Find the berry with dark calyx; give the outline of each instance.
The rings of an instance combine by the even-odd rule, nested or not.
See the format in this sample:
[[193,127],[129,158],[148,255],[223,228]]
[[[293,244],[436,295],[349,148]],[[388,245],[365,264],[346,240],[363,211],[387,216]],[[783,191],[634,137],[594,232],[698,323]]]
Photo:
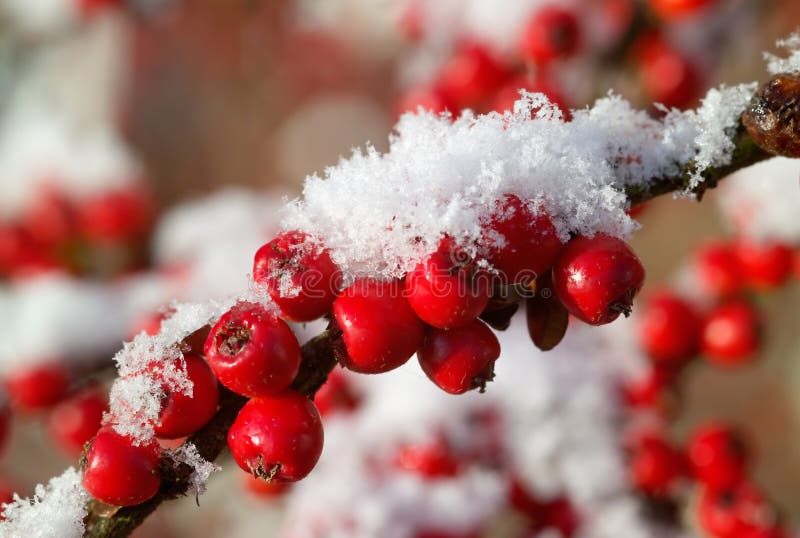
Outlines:
[[640,343],[647,354],[654,362],[665,366],[680,367],[699,352],[701,321],[694,309],[689,303],[676,295],[667,291],[662,291],[652,296],[644,308],[640,319],[639,334]]
[[3,383],[10,401],[16,407],[25,411],[35,411],[50,407],[61,401],[66,394],[70,384],[70,375],[65,366],[56,362],[52,362],[32,366],[20,367],[8,373]]
[[217,379],[208,364],[200,357],[193,355],[185,355],[186,377],[192,384],[192,395],[188,396],[179,392],[168,392],[162,400],[162,406],[158,421],[155,425],[154,430],[157,436],[169,439],[174,439],[187,436],[202,428],[215,414],[218,406],[219,394]]
[[255,282],[265,287],[271,297],[280,308],[283,316],[294,321],[310,321],[320,317],[329,311],[341,284],[341,276],[328,251],[303,232],[297,231],[290,231],[281,234],[258,250],[254,258],[253,277]]
[[599,234],[593,237],[577,236],[566,244],[553,267],[553,283],[556,294],[570,314],[591,325],[600,325],[612,322],[622,313],[628,315],[631,309],[633,299],[643,284],[645,272],[637,256],[624,241],[607,235]]
[[335,300],[333,307],[334,318],[341,332],[341,339],[336,349],[337,358],[344,367],[355,372],[371,374],[382,373],[401,366],[414,354],[422,341],[424,333],[424,326],[403,295],[404,284],[400,280],[388,281],[369,279],[358,279]]
[[90,441],[97,433],[101,426],[104,413],[108,410],[108,400],[105,394],[98,389],[89,388],[75,394],[54,407],[48,421],[49,425],[48,429],[51,437],[60,448],[70,455],[80,454],[86,442]]
[[726,488],[702,487],[697,506],[697,520],[702,530],[710,536],[716,538],[732,538],[779,537],[781,534],[770,534],[779,531],[776,511],[767,502],[756,486],[743,480]]
[[762,85],[742,115],[742,122],[753,141],[762,149],[770,153],[787,157],[800,157],[800,87],[800,73],[780,73]]
[[654,434],[648,434],[637,440],[633,449],[630,462],[630,472],[631,480],[635,487],[646,494],[655,497],[662,497],[668,495],[675,487],[677,483],[685,474],[685,461],[682,454],[661,437]]
[[133,440],[114,431],[113,426],[104,426],[99,430],[87,449],[86,456],[86,463],[83,474],[83,485],[94,498],[104,503],[117,506],[130,506],[140,504],[153,497],[157,492],[161,483],[159,474],[160,448],[155,441],[137,445]]
[[726,366],[734,366],[743,364],[751,360],[758,350],[760,345],[760,320],[755,308],[743,299],[729,302],[717,307],[707,314],[703,326],[701,336],[701,350],[705,358],[717,365]]
[[465,253],[451,239],[444,239],[437,250],[406,275],[405,290],[410,306],[423,321],[437,328],[457,328],[470,323],[481,314],[489,303],[491,290],[489,274],[479,269],[474,259]]
[[460,462],[444,439],[437,438],[431,442],[418,444],[411,444],[400,447],[395,456],[394,463],[397,468],[417,474],[427,479],[449,478],[458,475],[460,468]]
[[793,263],[793,252],[789,246],[780,242],[757,242],[750,240],[740,240],[735,243],[735,250],[743,276],[749,285],[755,288],[765,290],[775,289],[786,283],[791,276]]
[[579,50],[581,39],[581,29],[576,13],[559,5],[545,5],[536,11],[524,27],[519,44],[520,55],[526,60],[538,64],[546,64],[554,60],[570,57]]
[[649,3],[654,12],[666,20],[676,20],[697,15],[707,8],[716,3],[716,0],[650,0]]
[[711,488],[719,490],[733,487],[745,477],[747,468],[747,450],[743,441],[736,432],[726,426],[714,423],[710,423],[703,426],[694,432],[689,442],[687,452],[693,475],[700,482]]
[[439,90],[445,102],[454,107],[455,114],[464,108],[474,108],[480,106],[503,85],[509,76],[509,69],[500,63],[484,46],[476,43],[465,43],[458,47],[451,59],[442,68],[436,80],[436,86]]
[[355,390],[347,376],[339,369],[334,369],[328,376],[327,380],[317,391],[314,396],[314,402],[322,416],[337,413],[347,413],[356,409],[360,403],[361,398]]
[[494,363],[500,355],[500,344],[491,329],[482,322],[476,320],[468,325],[457,329],[446,330],[433,328],[429,329],[417,354],[422,370],[438,387],[451,394],[460,394],[476,388],[483,391],[487,382],[494,378]]
[[562,245],[551,219],[541,207],[536,208],[523,201],[516,195],[508,194],[496,203],[488,222],[484,226],[485,231],[483,241],[486,246],[486,259],[499,272],[503,283],[510,284],[526,284],[543,274],[550,268],[561,250]]
[[300,347],[296,337],[286,323],[260,305],[249,303],[239,303],[223,315],[208,335],[204,350],[209,365],[220,382],[234,392],[249,397],[264,396],[278,393],[289,386],[299,371],[300,361]]
[[287,391],[275,396],[250,399],[242,408],[228,433],[228,445],[237,464],[245,471],[269,482],[293,482],[304,478],[315,466],[323,448],[323,429],[319,413],[311,400],[303,394]]
[[723,243],[710,243],[701,247],[696,253],[693,264],[695,273],[698,283],[703,291],[715,297],[729,297],[741,291],[743,287],[743,280],[742,269],[739,263],[739,258],[731,245]]

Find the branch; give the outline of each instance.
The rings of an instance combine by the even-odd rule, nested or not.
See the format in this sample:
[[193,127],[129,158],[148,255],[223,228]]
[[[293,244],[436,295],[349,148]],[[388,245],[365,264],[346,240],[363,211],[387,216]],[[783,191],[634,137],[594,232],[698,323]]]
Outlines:
[[625,193],[629,200],[632,207],[643,203],[662,195],[677,192],[688,192],[697,196],[698,200],[702,199],[705,192],[716,187],[720,181],[732,173],[767,159],[774,156],[758,147],[740,121],[732,140],[735,146],[732,153],[731,162],[727,165],[719,167],[711,167],[702,172],[703,181],[694,187],[690,186],[695,164],[691,162],[686,165],[681,175],[661,178],[654,180],[645,187],[635,186],[629,186],[625,188]]
[[[745,123],[740,122],[732,140],[735,146],[730,163],[724,166],[706,169],[701,174],[704,180],[692,188],[691,179],[697,165],[692,162],[686,164],[681,175],[656,179],[645,187],[631,186],[624,188],[632,207],[664,194],[675,192],[690,192],[701,198],[706,190],[716,187],[720,180],[732,173],[778,154],[800,158],[800,144],[794,125],[799,125],[800,107],[792,98],[795,92],[781,92],[776,98],[775,79],[762,87],[743,116]],[[192,470],[187,464],[162,469],[162,486],[155,497],[140,505],[121,508],[109,514],[109,506],[94,501],[90,503],[84,536],[88,538],[121,538],[129,535],[151,513],[163,502],[186,495],[189,490],[189,480]],[[291,389],[313,397],[336,364],[336,343],[340,330],[332,323],[327,330],[304,345],[302,349],[302,361],[300,371]],[[187,440],[196,446],[200,455],[208,461],[214,461],[225,448],[229,429],[247,399],[222,388],[219,411],[206,426]],[[756,112],[761,121],[757,124],[747,116]],[[773,113],[783,121],[768,121]],[[753,135],[768,151],[763,150],[754,140]],[[765,88],[773,88],[772,93],[765,94]],[[792,112],[787,120],[787,108]]]
[[[90,502],[88,515],[85,519],[86,527],[84,538],[125,538],[165,501],[185,496],[189,490],[192,468],[184,463],[177,466],[167,465],[162,471],[162,485],[158,493],[150,500],[140,505],[120,508],[109,514],[109,506],[95,501]],[[208,424],[190,437],[187,441],[193,443],[202,457],[209,461],[214,461],[227,446],[227,432],[247,399],[221,387],[219,410]],[[300,371],[291,388],[312,397],[324,382],[336,363],[333,352],[331,331],[326,331],[307,342],[302,348],[302,359]]]

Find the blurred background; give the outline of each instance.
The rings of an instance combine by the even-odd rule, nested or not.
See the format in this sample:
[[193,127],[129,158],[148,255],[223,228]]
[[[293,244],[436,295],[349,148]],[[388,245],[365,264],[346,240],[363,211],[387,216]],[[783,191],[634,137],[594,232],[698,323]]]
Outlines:
[[[253,253],[279,227],[282,200],[300,195],[303,179],[367,144],[384,151],[398,114],[421,107],[435,111],[471,108],[479,112],[512,110],[517,87],[545,93],[565,111],[585,107],[611,90],[658,116],[654,101],[684,109],[695,105],[708,87],[766,79],[763,54],[800,25],[800,3],[794,0],[639,1],[635,0],[436,0],[36,0],[0,0],[0,324],[0,373],[23,394],[43,379],[41,369],[61,365],[64,392],[104,389],[114,369],[109,357],[171,298],[190,300],[219,296],[244,288]],[[728,420],[743,428],[756,453],[754,478],[793,521],[800,516],[800,430],[798,304],[797,284],[755,296],[767,337],[756,361],[734,371],[695,361],[681,376],[679,404],[670,417],[670,435],[682,440],[695,425],[709,419]],[[245,492],[239,470],[224,462],[225,471],[211,479],[208,495],[170,503],[148,520],[135,536],[349,536],[346,525],[312,532],[310,523],[294,524],[294,535],[281,530],[287,511],[295,520],[313,501]],[[702,202],[666,197],[649,204],[639,216],[643,228],[631,241],[647,268],[649,289],[676,282],[697,250],[713,238],[725,240],[742,231],[715,191]],[[55,401],[13,402],[9,438],[0,462],[0,486],[24,494],[77,460],[74,446],[65,451],[53,435],[52,407]],[[571,19],[536,28],[538,11],[555,4]],[[525,536],[496,523],[479,532],[435,536]],[[799,209],[796,168],[784,170],[795,189],[782,201]],[[504,520],[506,508],[485,517]]]

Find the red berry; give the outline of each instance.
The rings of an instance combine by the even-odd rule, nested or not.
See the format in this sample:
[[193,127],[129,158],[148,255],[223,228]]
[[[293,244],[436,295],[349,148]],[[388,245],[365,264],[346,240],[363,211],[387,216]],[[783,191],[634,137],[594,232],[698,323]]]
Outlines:
[[702,88],[702,81],[698,71],[688,58],[667,43],[660,36],[647,36],[637,43],[641,84],[648,97],[653,101],[669,107],[683,108],[691,104],[698,96]]
[[382,373],[398,367],[406,362],[416,351],[422,340],[424,332],[423,325],[403,295],[403,285],[401,281],[385,281],[370,279],[358,279],[337,298],[333,306],[335,320],[342,332],[342,341],[343,345],[338,354],[338,359],[345,368],[362,373]]
[[203,427],[216,413],[219,396],[217,380],[209,366],[202,358],[192,355],[184,355],[187,379],[192,382],[192,396],[177,392],[168,393],[162,400],[162,406],[158,422],[155,426],[155,432],[158,437],[173,439],[188,436]]
[[793,267],[793,251],[788,245],[778,242],[764,242],[760,243],[746,240],[740,240],[735,245],[735,252],[738,258],[742,273],[748,284],[758,289],[775,289],[786,283],[791,276]]
[[695,273],[699,284],[704,291],[715,297],[727,297],[738,293],[743,288],[743,277],[738,257],[731,246],[723,243],[713,243],[702,246],[697,252],[694,262]]
[[97,433],[86,454],[86,465],[83,476],[83,485],[93,497],[104,503],[119,506],[129,506],[143,503],[154,496],[157,492],[161,483],[159,472],[160,449],[155,441],[135,446],[132,440],[115,432],[111,426],[104,426]]
[[695,15],[716,2],[716,0],[649,0],[651,8],[661,17],[668,20],[675,20]]
[[58,404],[53,410],[49,419],[49,432],[56,444],[69,454],[78,454],[83,450],[85,443],[92,439],[101,427],[104,412],[108,411],[108,402],[106,396],[96,389],[89,389],[75,394],[68,399]]
[[676,295],[665,291],[652,296],[644,309],[640,320],[639,339],[644,350],[654,362],[668,366],[679,367],[696,355],[699,349],[700,338],[701,320],[691,305]]
[[395,456],[395,466],[400,469],[415,473],[427,479],[447,478],[456,476],[459,472],[459,462],[444,439],[437,439],[432,442],[420,444],[412,444],[401,447]]
[[22,218],[25,227],[33,240],[49,249],[61,248],[71,237],[76,230],[76,225],[74,211],[69,202],[61,192],[51,188],[44,188],[25,211]]
[[477,318],[486,307],[490,298],[490,279],[488,273],[478,269],[474,260],[457,248],[453,241],[446,239],[441,242],[439,249],[428,257],[424,262],[418,264],[406,277],[405,289],[409,304],[421,319],[432,326],[440,328],[456,328],[468,324]]
[[760,342],[760,324],[758,315],[754,308],[749,303],[740,300],[727,303],[717,307],[708,314],[703,324],[701,339],[701,349],[706,358],[716,364],[727,366],[738,365],[748,361],[758,350]]
[[8,396],[12,404],[25,411],[34,411],[53,406],[65,396],[70,383],[69,373],[63,365],[58,363],[48,363],[39,365],[18,368],[7,375],[4,383]]
[[508,284],[525,284],[543,274],[552,266],[562,247],[555,228],[549,216],[541,209],[535,211],[514,194],[504,196],[496,205],[489,222],[485,227],[484,242],[487,246],[487,259],[492,266],[500,272],[501,282]]
[[682,454],[671,446],[667,441],[660,437],[652,434],[645,436],[637,441],[631,456],[630,469],[631,481],[639,490],[649,495],[658,497],[668,495],[680,479],[684,476],[685,466]]
[[210,332],[203,348],[209,365],[220,382],[233,392],[250,397],[265,396],[277,393],[289,387],[299,370],[301,357],[300,347],[297,339],[287,324],[271,312],[258,305],[250,303],[240,303],[224,314]]
[[481,321],[476,320],[468,325],[457,329],[447,330],[430,328],[418,352],[419,363],[426,374],[436,385],[451,394],[460,394],[476,388],[484,389],[486,382],[493,380],[494,361],[500,356],[500,344],[491,329]]
[[0,276],[7,276],[15,272],[18,267],[24,263],[29,252],[36,247],[33,239],[26,230],[20,226],[8,223],[0,222]]
[[139,237],[146,233],[152,221],[154,210],[148,194],[140,188],[128,188],[97,194],[85,200],[78,209],[81,230],[86,237],[93,241],[104,243],[117,243]]
[[341,283],[341,277],[336,266],[331,259],[328,250],[313,242],[307,234],[297,231],[290,231],[279,235],[274,239],[260,248],[255,255],[253,270],[254,281],[264,286],[273,300],[281,309],[283,316],[294,321],[310,321],[320,317],[329,311]]
[[445,95],[436,87],[420,86],[408,90],[400,96],[396,105],[396,111],[398,116],[406,112],[417,113],[420,106],[423,110],[433,112],[437,114],[448,110],[453,111],[453,108],[448,102]]
[[556,5],[547,5],[536,11],[524,28],[519,46],[519,50],[522,57],[527,60],[539,64],[545,64],[557,59],[565,58],[573,55],[580,47],[581,34],[579,22],[576,15],[572,10]]
[[575,534],[580,524],[579,518],[571,502],[565,498],[556,498],[556,499],[543,503],[540,509],[541,517],[540,522],[535,526],[543,530],[550,529],[556,530],[559,534],[565,538],[570,538]]
[[[513,112],[516,101],[520,99],[520,95],[519,90],[524,90],[530,93],[543,93],[563,114],[566,121],[571,120],[571,112],[564,97],[558,90],[545,80],[541,79],[532,79],[528,77],[516,77],[499,89],[494,98],[492,109],[497,112],[502,113],[507,112]],[[531,112],[535,114],[536,108]]]
[[622,313],[629,314],[633,299],[643,284],[645,272],[637,256],[624,241],[610,236],[600,234],[591,238],[579,236],[569,241],[562,250],[553,267],[553,281],[556,294],[569,312],[580,320],[593,325],[599,325],[612,322]]
[[623,393],[626,403],[633,408],[650,408],[662,414],[667,414],[671,408],[670,393],[675,375],[672,370],[661,367],[653,367],[645,376],[627,382],[623,387]]
[[507,80],[509,73],[507,67],[501,64],[483,46],[473,43],[467,43],[458,48],[451,59],[443,66],[438,76],[436,85],[439,89],[446,103],[452,104],[454,108],[453,112],[457,112],[464,108],[474,108],[479,106],[491,96]]
[[722,425],[712,423],[704,426],[696,431],[691,437],[688,448],[688,456],[692,471],[697,480],[710,487],[718,490],[732,487],[745,477],[747,461],[747,451],[744,443],[740,437],[729,428]]
[[[718,489],[708,486],[702,487],[697,508],[697,520],[702,530],[712,537],[717,538],[752,538],[759,536],[759,532],[769,532],[776,531],[776,513],[767,503],[758,489],[753,485],[745,481],[741,481],[727,488]],[[770,536],[770,534],[761,534],[761,536]]]
[[285,392],[275,396],[258,398],[248,401],[239,413],[228,434],[228,444],[235,460],[242,469],[267,481],[292,482],[302,479],[313,469],[322,451],[324,434],[319,414],[312,401],[302,394],[291,392]]
[[322,416],[340,412],[344,413],[349,412],[357,408],[360,402],[360,398],[345,375],[341,370],[335,369],[329,374],[327,380],[317,391],[314,397],[314,402]]

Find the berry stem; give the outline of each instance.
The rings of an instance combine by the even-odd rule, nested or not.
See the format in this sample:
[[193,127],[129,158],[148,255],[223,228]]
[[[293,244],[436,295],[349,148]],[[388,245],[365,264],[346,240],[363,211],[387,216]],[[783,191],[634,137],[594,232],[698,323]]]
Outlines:
[[[162,502],[185,496],[189,489],[189,480],[192,470],[188,465],[181,464],[177,466],[166,466],[162,471],[162,485],[158,493],[151,499],[143,504],[121,508],[108,516],[108,507],[94,501],[90,502],[85,520],[86,526],[84,538],[120,538],[129,536]],[[210,461],[215,460],[227,445],[227,433],[247,398],[235,394],[220,385],[220,403],[219,410],[206,426],[191,436],[187,441],[193,443],[202,457]],[[333,336],[330,331],[325,331],[302,346],[302,360],[299,373],[291,388],[312,397],[324,382],[336,363],[333,353],[331,343]]]

